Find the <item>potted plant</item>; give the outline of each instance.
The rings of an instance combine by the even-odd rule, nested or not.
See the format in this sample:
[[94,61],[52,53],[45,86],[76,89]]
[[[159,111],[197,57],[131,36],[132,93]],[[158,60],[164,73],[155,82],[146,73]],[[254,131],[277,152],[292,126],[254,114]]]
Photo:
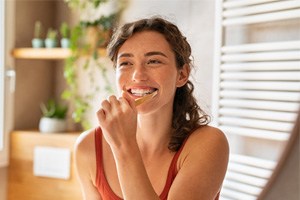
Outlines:
[[51,99],[47,102],[47,104],[42,103],[40,106],[43,115],[39,123],[39,128],[40,132],[45,133],[51,133],[62,132],[66,131],[67,124],[66,123],[66,117],[68,109],[68,107],[64,105],[58,104],[55,100]]
[[45,40],[45,44],[46,48],[53,48],[57,47],[57,30],[50,28],[49,28],[47,32],[47,36]]
[[67,23],[65,22],[63,22],[60,27],[61,38],[60,43],[62,48],[69,48],[70,46],[70,29]]
[[42,25],[40,21],[36,21],[34,27],[34,38],[32,40],[32,47],[35,48],[40,48],[44,47],[44,42],[41,35],[42,33]]

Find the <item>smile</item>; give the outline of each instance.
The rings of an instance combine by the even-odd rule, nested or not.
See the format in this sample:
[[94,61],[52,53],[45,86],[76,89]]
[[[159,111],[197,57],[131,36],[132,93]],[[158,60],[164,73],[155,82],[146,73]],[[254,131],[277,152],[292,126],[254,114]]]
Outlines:
[[153,93],[158,90],[155,88],[142,89],[140,88],[131,88],[133,89],[129,89],[128,92],[133,95],[135,96],[142,97]]

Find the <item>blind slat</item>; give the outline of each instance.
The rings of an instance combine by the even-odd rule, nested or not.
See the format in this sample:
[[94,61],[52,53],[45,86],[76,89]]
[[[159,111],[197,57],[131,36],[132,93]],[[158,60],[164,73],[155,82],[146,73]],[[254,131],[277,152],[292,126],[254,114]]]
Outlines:
[[277,62],[254,62],[242,63],[244,62],[238,63],[229,63],[223,64],[220,66],[222,70],[231,71],[276,71],[296,70],[300,70],[300,62],[298,61],[288,61],[284,62],[280,61],[275,61]]
[[233,126],[225,125],[220,124],[220,128],[227,134],[231,134],[243,136],[248,137],[258,138],[262,139],[278,141],[287,141],[289,137],[290,134],[277,131],[272,131],[256,129],[252,128],[238,127]]
[[[255,43],[239,45],[228,46],[224,46],[221,48],[221,52],[226,54],[230,53],[234,53],[251,52],[270,51],[274,51],[291,50],[299,50],[300,48],[300,41],[286,41],[284,42],[277,42],[259,43]],[[300,4],[300,0],[299,3],[297,4]]]
[[292,9],[294,10],[282,11],[275,12],[264,14],[251,15],[249,16],[241,17],[229,19],[224,19],[222,25],[225,26],[235,25],[244,24],[249,24],[266,22],[291,19],[299,18],[300,16],[300,9]]
[[231,161],[228,165],[228,170],[231,171],[248,175],[253,175],[251,176],[258,177],[268,179],[271,175],[272,174],[272,170],[269,170],[257,168],[250,166],[235,163],[231,163]]
[[225,72],[220,75],[220,78],[223,80],[251,80],[270,81],[300,81],[300,71],[289,71],[287,72]]
[[260,90],[287,91],[296,91],[300,92],[300,81],[292,81],[288,82],[276,81],[278,82],[272,81],[222,81],[220,84],[221,89],[235,89],[254,90]]
[[263,110],[278,111],[283,111],[295,113],[299,108],[299,102],[289,102],[271,101],[259,100],[235,99],[220,99],[219,103],[220,107],[240,108],[257,109]]
[[244,165],[249,165],[261,168],[263,168],[271,170],[275,168],[276,164],[276,162],[271,160],[268,160],[260,158],[249,156],[238,154],[230,154],[230,161],[237,163],[246,164]]
[[262,189],[258,187],[246,184],[239,182],[232,181],[227,179],[225,179],[223,183],[223,186],[227,188],[231,188],[238,191],[252,195],[257,196],[258,196]]
[[239,7],[255,5],[260,4],[271,2],[275,2],[279,0],[244,0],[242,1],[226,1],[223,3],[223,7],[227,9]]
[[230,117],[226,116],[227,117],[220,117],[219,122],[223,125],[228,125],[240,127],[254,128],[259,129],[267,130],[271,130],[283,132],[287,132],[291,131],[293,127],[293,123],[283,122],[273,121],[254,119],[250,119],[234,117]]
[[234,199],[225,197],[221,195],[220,194],[221,198],[219,199],[224,200],[236,200]]
[[294,123],[295,120],[297,115],[295,114],[297,113],[283,112],[273,111],[257,110],[251,109],[233,108],[220,108],[219,113],[223,116],[229,116],[238,117],[249,118],[264,119],[266,120],[281,121]]
[[267,100],[282,101],[286,101],[299,102],[300,98],[300,93],[296,92],[284,92],[278,91],[274,92],[268,91],[251,91],[233,90],[224,90],[220,92],[220,97],[234,98],[249,99],[257,99]]
[[237,191],[229,188],[229,189],[225,187],[224,187],[221,192],[221,197],[224,196],[231,199],[238,200],[255,200],[258,198],[255,196],[251,195],[240,192]]
[[263,52],[255,53],[227,54],[221,56],[221,61],[224,62],[238,62],[245,61],[243,62],[254,61],[277,61],[296,60],[300,60],[300,52],[298,51],[280,51],[276,52]]
[[233,17],[246,15],[261,14],[259,13],[271,12],[288,9],[292,9],[295,8],[300,7],[300,1],[283,1],[279,2],[271,3],[266,4],[256,5],[248,7],[235,9],[230,10],[226,10],[223,12],[223,16],[229,18],[229,17]]
[[260,187],[264,187],[267,182],[267,180],[262,178],[255,177],[247,175],[234,172],[230,171],[229,170],[226,174],[226,175],[225,179],[232,180],[239,182]]

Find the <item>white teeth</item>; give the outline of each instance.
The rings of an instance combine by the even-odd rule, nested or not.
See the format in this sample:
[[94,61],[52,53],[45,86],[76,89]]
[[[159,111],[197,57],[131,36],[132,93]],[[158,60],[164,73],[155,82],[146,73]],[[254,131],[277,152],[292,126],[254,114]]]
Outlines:
[[133,95],[138,96],[144,96],[152,93],[156,90],[154,89],[131,89],[130,91]]

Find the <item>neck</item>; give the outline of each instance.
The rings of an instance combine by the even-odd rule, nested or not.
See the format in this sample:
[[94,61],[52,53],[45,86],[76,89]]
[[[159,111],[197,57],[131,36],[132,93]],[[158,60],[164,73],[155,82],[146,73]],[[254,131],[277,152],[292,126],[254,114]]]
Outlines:
[[137,139],[141,153],[149,155],[164,152],[168,149],[168,145],[170,140],[172,128],[172,110],[171,110],[167,112],[159,112],[147,115],[140,115],[138,116]]

